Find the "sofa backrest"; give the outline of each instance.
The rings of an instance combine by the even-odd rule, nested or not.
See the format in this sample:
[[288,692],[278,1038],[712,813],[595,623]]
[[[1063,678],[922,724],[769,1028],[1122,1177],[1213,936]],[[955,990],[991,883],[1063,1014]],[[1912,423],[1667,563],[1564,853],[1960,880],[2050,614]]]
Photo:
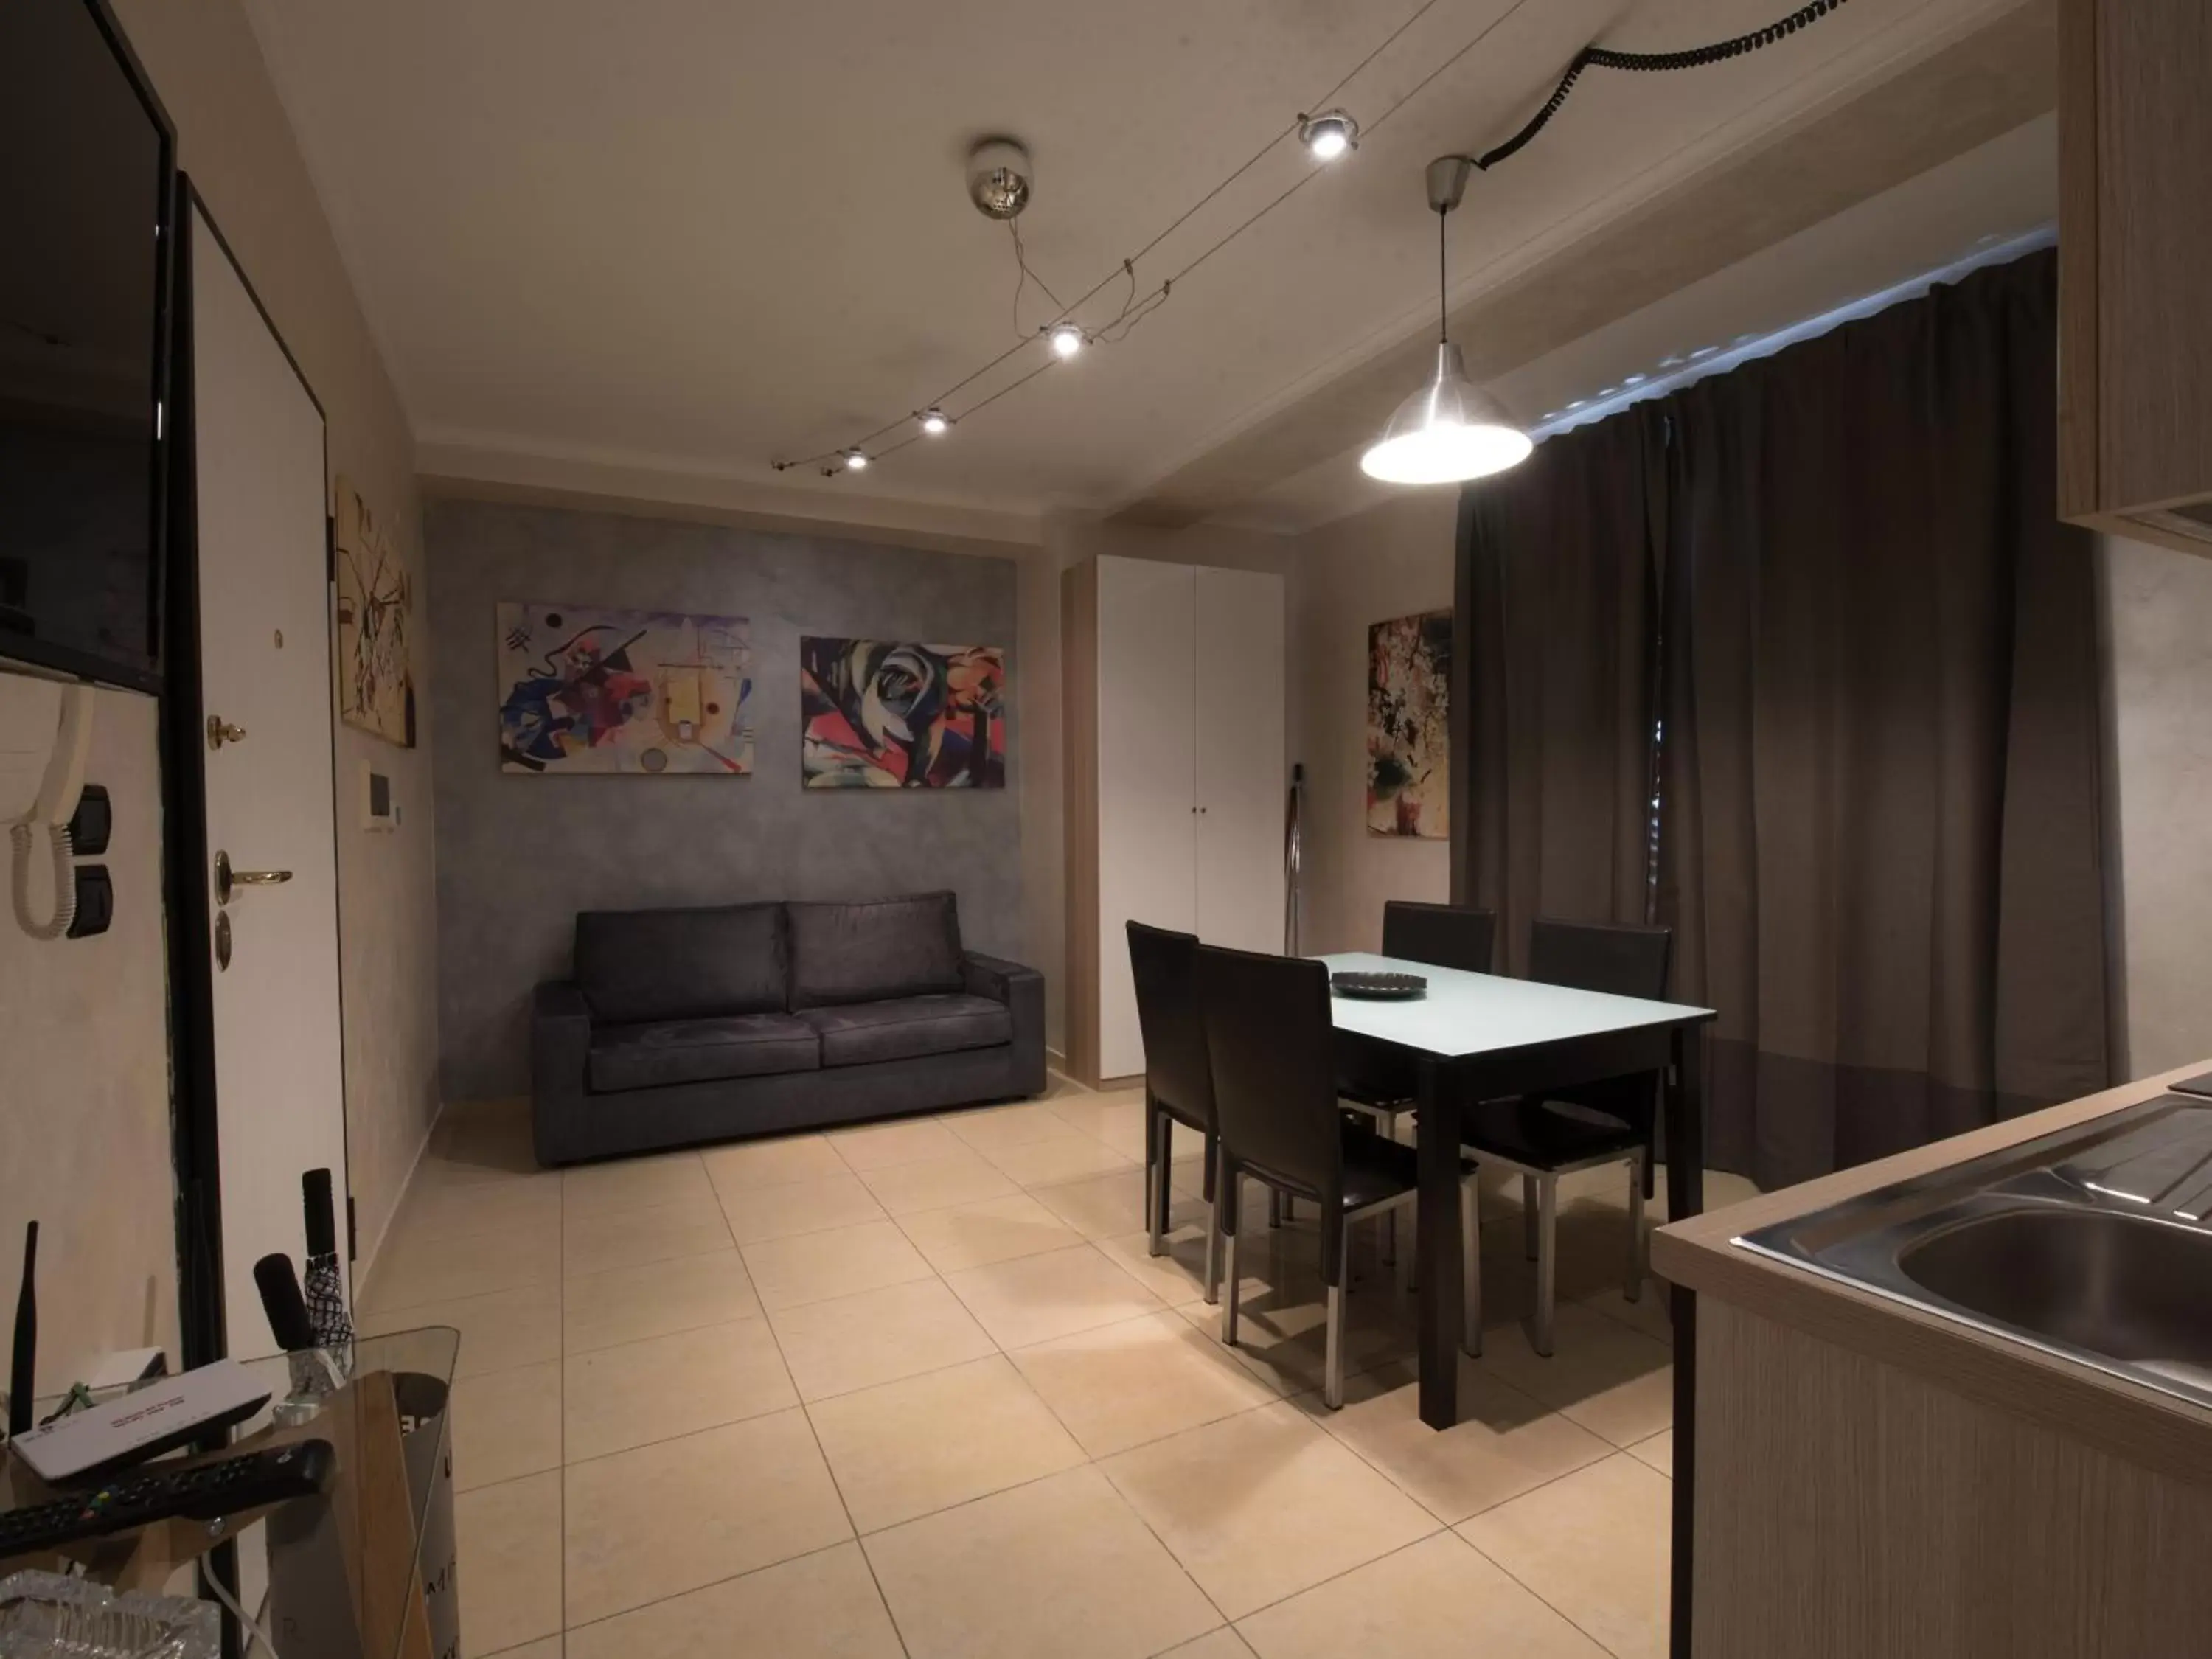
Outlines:
[[733,906],[580,913],[575,924],[574,977],[596,1019],[611,1023],[635,1023],[782,1011],[787,1006],[789,953],[783,905],[766,902]]
[[790,1006],[793,1009],[955,991],[962,988],[962,954],[955,896],[950,891],[852,902],[793,902],[787,905],[791,953]]

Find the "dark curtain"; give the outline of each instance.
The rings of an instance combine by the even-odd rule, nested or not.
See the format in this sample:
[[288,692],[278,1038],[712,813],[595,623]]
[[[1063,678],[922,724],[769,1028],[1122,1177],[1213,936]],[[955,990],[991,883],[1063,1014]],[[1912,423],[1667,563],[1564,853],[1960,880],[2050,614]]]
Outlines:
[[2055,256],[2045,253],[1990,270],[1686,390],[1669,402],[1660,916],[1677,928],[1676,995],[1717,1009],[1707,1070],[1710,1160],[1771,1188],[2101,1088],[2108,1082],[2100,811],[2100,676],[2091,538],[2055,519]]
[[1664,526],[1664,427],[1648,406],[1547,441],[1522,468],[1470,488],[1463,496],[1455,611],[1452,836],[1454,896],[1497,910],[1506,971],[1525,972],[1530,921],[1540,915],[1589,921],[1644,921],[1649,896],[1649,821],[1654,763],[1660,536]]

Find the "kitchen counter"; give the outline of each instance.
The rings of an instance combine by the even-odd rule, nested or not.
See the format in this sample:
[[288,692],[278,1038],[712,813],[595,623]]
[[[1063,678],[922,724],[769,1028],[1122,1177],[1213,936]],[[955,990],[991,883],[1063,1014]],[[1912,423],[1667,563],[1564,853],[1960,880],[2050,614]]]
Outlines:
[[1735,1237],[2101,1118],[2166,1093],[2165,1083],[2212,1069],[2205,1061],[1667,1226],[1654,1236],[1654,1270],[1698,1294],[1692,1652],[1704,1659],[1772,1659],[1772,1656],[2051,1656],[2212,1653],[2212,1409],[2063,1357],[1737,1247]]

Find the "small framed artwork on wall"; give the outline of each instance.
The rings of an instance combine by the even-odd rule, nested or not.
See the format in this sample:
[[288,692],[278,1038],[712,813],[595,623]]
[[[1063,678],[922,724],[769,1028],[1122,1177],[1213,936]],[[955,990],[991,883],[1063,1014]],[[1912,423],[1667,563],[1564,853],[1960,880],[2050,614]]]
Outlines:
[[1366,822],[1370,835],[1445,840],[1449,834],[1449,704],[1453,617],[1448,609],[1376,623],[1369,630]]
[[752,771],[754,736],[750,720],[750,629],[746,617],[504,602],[497,606],[501,768],[507,773],[746,775]]
[[1004,647],[870,641],[841,637],[803,636],[800,642],[804,784],[806,788],[999,788],[1006,778]]

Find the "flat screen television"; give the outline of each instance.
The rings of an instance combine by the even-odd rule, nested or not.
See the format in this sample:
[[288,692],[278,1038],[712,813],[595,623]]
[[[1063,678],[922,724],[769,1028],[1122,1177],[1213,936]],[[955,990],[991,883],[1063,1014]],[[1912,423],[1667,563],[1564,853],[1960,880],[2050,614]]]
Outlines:
[[152,689],[159,686],[161,566],[166,492],[162,450],[173,198],[173,131],[99,0],[0,0],[0,653],[110,682]]

